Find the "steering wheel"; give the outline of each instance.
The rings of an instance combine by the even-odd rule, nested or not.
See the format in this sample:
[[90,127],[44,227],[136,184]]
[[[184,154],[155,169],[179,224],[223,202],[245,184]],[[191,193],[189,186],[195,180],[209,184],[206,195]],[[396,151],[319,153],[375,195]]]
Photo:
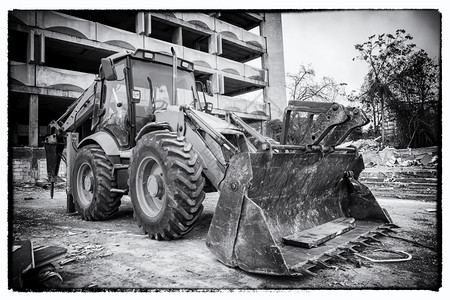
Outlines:
[[[167,101],[163,100],[156,100],[154,101],[155,105],[155,110],[160,110],[165,109],[169,106],[168,105]],[[159,107],[158,103],[162,104]]]

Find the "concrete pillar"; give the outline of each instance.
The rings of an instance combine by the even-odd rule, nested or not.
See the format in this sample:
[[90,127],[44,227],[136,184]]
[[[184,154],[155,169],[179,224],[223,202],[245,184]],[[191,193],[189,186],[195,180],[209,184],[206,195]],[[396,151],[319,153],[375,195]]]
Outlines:
[[138,12],[136,15],[135,29],[136,33],[140,35],[144,35],[145,33],[145,13],[143,12]]
[[29,109],[29,146],[32,147],[38,147],[39,129],[38,118],[39,100],[39,96],[35,94],[30,94]]
[[150,36],[152,32],[152,27],[151,25],[152,17],[150,13],[146,13],[145,16],[145,34],[146,36]]
[[181,27],[177,27],[173,30],[172,37],[172,43],[183,46],[182,45],[182,27],[180,26]]
[[151,13],[145,12],[138,12],[136,15],[136,33],[140,35],[150,36],[152,32],[151,21],[152,18]]
[[38,51],[39,55],[38,64],[40,65],[44,65],[45,63],[45,35],[42,33],[38,35],[39,37],[39,47]]
[[265,21],[261,22],[260,30],[261,36],[266,37],[266,42],[267,52],[262,57],[262,68],[268,70],[268,85],[263,92],[266,103],[270,103],[271,113],[272,119],[278,119],[282,120],[284,110],[287,105],[285,74],[284,55],[283,45],[282,26],[281,13],[265,13]]
[[216,45],[216,55],[218,56],[222,55],[223,51],[222,53],[223,46],[222,48],[222,39],[220,34],[217,34],[216,37],[217,44]]
[[38,38],[36,39],[36,33],[32,30],[28,33],[27,46],[27,63],[30,64],[35,64],[44,65],[45,63],[45,34],[41,33],[37,35]]
[[217,47],[218,37],[217,33],[213,33],[208,39],[208,53],[211,54],[216,54],[217,52]]
[[28,34],[27,43],[27,63],[31,63],[30,64],[35,62],[35,36],[34,31],[31,30]]

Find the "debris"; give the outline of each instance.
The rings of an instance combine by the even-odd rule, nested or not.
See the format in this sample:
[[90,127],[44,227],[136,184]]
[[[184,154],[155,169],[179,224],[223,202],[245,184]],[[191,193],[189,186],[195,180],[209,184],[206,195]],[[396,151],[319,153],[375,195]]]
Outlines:
[[421,164],[425,166],[429,164],[432,160],[433,159],[432,156],[427,153],[423,154],[420,158],[417,159],[419,159]]
[[76,257],[73,257],[65,259],[58,264],[63,265],[64,265],[72,262],[76,260]]
[[89,243],[89,241],[83,241],[82,244],[85,244],[83,245],[77,244],[73,244],[70,246],[74,249],[69,251],[67,257],[73,259],[70,262],[75,260],[78,261],[86,260],[95,258],[99,258],[112,255],[112,253],[101,253],[97,255],[96,253],[100,252],[105,249],[102,245]]
[[416,165],[417,164],[416,160],[411,160],[403,159],[399,157],[398,159],[397,157],[397,162],[399,166],[403,167],[407,167]]
[[426,209],[427,212],[435,212],[438,210],[435,208],[431,208],[433,209]]
[[438,159],[438,156],[437,155],[433,156],[433,157],[430,163],[436,163]]
[[436,154],[437,149],[434,147],[417,148],[413,149],[409,148],[405,149],[396,149],[391,147],[387,147],[380,151],[379,152],[378,147],[363,147],[368,144],[362,141],[366,140],[362,140],[348,143],[346,144],[356,146],[363,156],[367,167],[372,167],[375,165],[395,167],[394,166],[406,167],[413,166],[425,166],[427,167],[435,165],[438,161],[438,157]]
[[98,285],[96,284],[90,284],[85,287],[87,288],[98,288]]
[[392,166],[396,163],[396,154],[397,156],[396,150],[395,148],[387,147],[380,151],[379,154],[380,158],[383,165]]
[[391,156],[386,164],[388,166],[392,167],[397,163],[397,159],[393,156],[392,157]]
[[199,276],[203,276],[202,275],[196,272],[192,271],[188,269],[186,269],[186,272]]
[[383,137],[381,136],[378,137],[372,140],[375,142],[381,139]]
[[100,258],[109,257],[107,256],[111,256],[114,254],[111,252],[105,252],[107,253],[103,253],[99,255]]
[[50,183],[46,182],[48,183],[41,181],[36,181],[35,184],[35,186],[40,187],[44,189],[48,189],[48,188],[50,185]]
[[122,231],[108,231],[104,233],[113,234],[125,234],[128,232],[124,230]]
[[30,196],[26,196],[28,197],[24,197],[24,200],[33,200],[34,198]]
[[389,177],[391,178],[386,178],[382,181],[385,182],[395,182],[396,180],[396,178],[394,177]]
[[344,144],[350,146],[355,146],[358,150],[362,151],[373,150],[378,150],[379,144],[376,140],[364,139],[360,139],[360,140],[348,142]]

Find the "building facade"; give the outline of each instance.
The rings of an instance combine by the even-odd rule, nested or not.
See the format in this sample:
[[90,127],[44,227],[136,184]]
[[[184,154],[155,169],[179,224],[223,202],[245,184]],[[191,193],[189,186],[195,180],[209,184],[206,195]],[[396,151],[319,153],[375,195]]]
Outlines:
[[235,111],[248,122],[258,126],[271,118],[280,118],[287,103],[286,97],[281,14],[274,12],[224,11],[191,12],[122,10],[97,11],[93,10],[71,10],[55,11],[15,10],[8,13],[8,59],[9,63],[8,122],[12,175],[13,181],[31,181],[46,178],[43,145],[43,138],[47,133],[47,126],[51,120],[57,119],[67,108],[93,81],[99,67],[100,59],[115,53],[142,48],[154,51],[171,53],[172,46],[180,57],[195,63],[195,79],[204,83],[208,80],[212,82],[214,113],[223,116],[226,110]]

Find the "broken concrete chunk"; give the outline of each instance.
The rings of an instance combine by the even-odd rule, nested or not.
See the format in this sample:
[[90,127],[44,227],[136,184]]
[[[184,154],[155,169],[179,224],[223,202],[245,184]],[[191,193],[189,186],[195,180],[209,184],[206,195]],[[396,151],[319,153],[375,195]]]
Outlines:
[[425,166],[429,164],[432,160],[433,159],[432,156],[427,153],[425,153],[420,159],[420,163]]

